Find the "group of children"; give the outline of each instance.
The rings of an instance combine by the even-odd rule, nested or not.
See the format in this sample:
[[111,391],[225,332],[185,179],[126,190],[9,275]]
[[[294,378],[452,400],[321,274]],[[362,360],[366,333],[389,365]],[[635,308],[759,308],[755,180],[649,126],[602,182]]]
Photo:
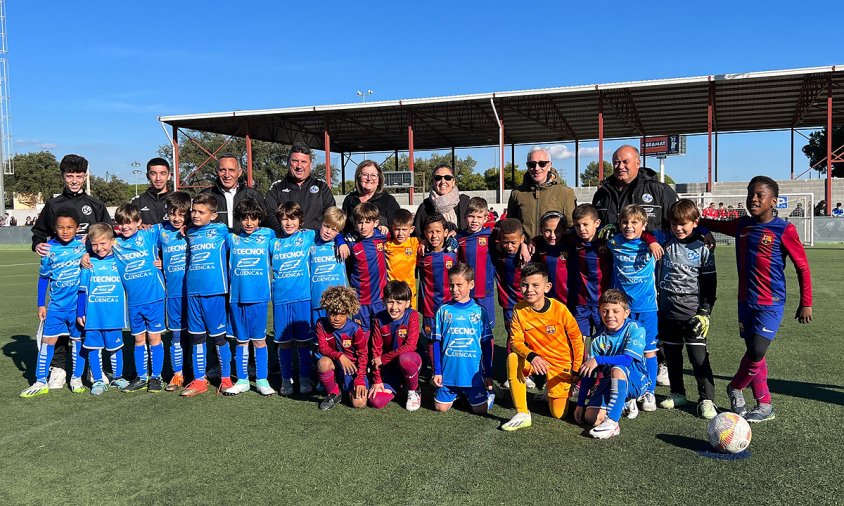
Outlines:
[[[294,349],[298,358],[298,393],[313,393],[312,364],[325,395],[318,407],[328,410],[340,402],[345,391],[352,406],[384,408],[403,390],[409,412],[420,408],[419,374],[430,373],[436,410],[447,411],[461,394],[478,414],[487,412],[493,405],[493,337],[496,287],[507,333],[507,382],[517,414],[501,427],[509,431],[531,426],[526,393],[533,376],[542,384],[551,415],[562,419],[575,401],[574,418],[591,426],[590,435],[603,439],[619,434],[619,418],[656,409],[657,351],[662,344],[672,393],[659,404],[667,410],[688,403],[683,384],[683,346],[687,349],[698,387],[698,414],[709,419],[717,414],[706,340],[716,289],[714,253],[707,245],[707,229],[737,236],[740,331],[748,350],[727,390],[733,410],[756,422],[773,418],[764,354],[781,320],[784,301],[784,255],[790,256],[798,268],[802,296],[797,318],[803,323],[811,321],[811,284],[805,256],[793,226],[772,215],[778,185],[767,177],[755,177],[748,187],[747,216],[728,222],[702,220],[695,202],[680,199],[670,210],[670,233],[645,230],[647,215],[640,205],[625,206],[616,226],[603,226],[592,204],[577,206],[570,225],[558,211],[542,216],[540,237],[526,238],[519,220],[503,219],[493,229],[485,228],[489,205],[480,197],[469,200],[466,230],[455,230],[440,214],[427,217],[419,240],[414,236],[413,215],[404,209],[393,213],[387,236],[379,231],[379,209],[365,202],[353,210],[354,233],[341,236],[347,217],[336,206],[325,210],[320,230],[302,230],[303,210],[292,201],[275,210],[282,233],[260,227],[264,208],[249,198],[233,210],[242,230],[235,234],[217,222],[214,197],[173,192],[167,199],[169,221],[143,230],[137,207],[127,203],[116,210],[117,238],[109,224],[91,226],[86,245],[77,238],[73,212],[57,213],[50,253],[42,259],[39,283],[39,315],[45,324],[34,384],[21,393],[22,398],[48,393],[47,378],[53,343],[60,334],[71,335],[72,391],[85,392],[81,379],[88,361],[93,379],[91,394],[102,395],[110,386],[127,392],[177,390],[184,386],[182,334],[186,329],[191,343],[192,381],[180,391],[186,398],[206,391],[206,340],[213,337],[221,370],[220,394],[236,395],[250,390],[248,366],[252,342],[257,392],[273,395],[268,379],[267,315],[272,301],[273,329],[282,381],[280,395],[294,394]],[[137,378],[124,380],[121,357],[124,305],[128,307]],[[171,338],[172,379],[163,385],[165,315]],[[741,390],[750,385],[759,405],[748,413]],[[102,350],[110,352],[112,381],[103,373]],[[232,382],[232,356],[227,337],[235,339],[236,381]]]

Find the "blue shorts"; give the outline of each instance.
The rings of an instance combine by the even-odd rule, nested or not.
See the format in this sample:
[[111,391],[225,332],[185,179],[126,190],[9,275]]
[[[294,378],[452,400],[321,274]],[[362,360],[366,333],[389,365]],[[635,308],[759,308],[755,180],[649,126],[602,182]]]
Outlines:
[[274,339],[275,343],[288,343],[293,341],[304,342],[311,342],[310,321],[311,316],[310,299],[302,301],[282,303],[273,305],[273,317]]
[[262,340],[266,338],[266,333],[268,309],[268,302],[260,302],[258,303],[236,303],[230,305],[231,326],[233,335],[239,343],[245,343],[251,340]]
[[219,294],[217,295],[204,296],[194,295],[188,296],[188,332],[192,334],[203,334],[207,332],[210,337],[214,337],[226,334],[228,325],[227,323],[226,294]]
[[573,315],[583,336],[593,336],[593,331],[600,327],[602,323],[600,317],[599,311],[597,306],[579,305],[575,305]]
[[[625,400],[636,399],[643,395],[646,392],[649,381],[639,373],[632,371],[625,367],[621,367],[613,366],[625,371],[628,379],[628,392]],[[609,403],[611,396],[611,377],[603,377],[600,381],[597,387],[590,398],[587,406],[602,409],[606,409]]]
[[505,328],[507,335],[508,340],[511,336],[511,329],[512,321],[514,313],[514,309],[512,308],[510,309],[502,308],[504,320]]
[[44,338],[51,338],[65,335],[69,335],[71,339],[79,339],[81,336],[81,329],[78,325],[76,320],[77,316],[76,308],[68,310],[53,310],[48,307],[44,324],[43,335]]
[[[355,375],[348,375],[343,372],[343,368],[339,361],[335,361],[335,377],[338,382],[338,384],[343,392],[354,391],[354,385]],[[369,379],[365,375],[365,385],[368,391],[370,386]]]
[[437,388],[435,396],[435,402],[443,404],[450,404],[454,402],[459,394],[463,394],[472,406],[476,406],[486,404],[488,399],[487,389],[483,386],[459,387],[442,385],[444,386]]
[[361,326],[365,334],[368,336],[371,326],[371,321],[378,312],[385,310],[385,306],[383,300],[379,300],[367,305],[361,305],[360,311],[355,315],[354,315],[352,319]]
[[646,330],[646,341],[644,349],[645,353],[658,351],[658,312],[654,311],[647,312],[631,313],[630,317]]
[[312,329],[316,328],[317,321],[321,318],[328,316],[326,311],[321,308],[311,308],[311,325]]
[[122,329],[114,330],[86,330],[83,343],[83,347],[87,349],[102,349],[104,348],[108,351],[115,351],[123,348]]
[[162,333],[165,329],[165,301],[162,300],[146,304],[132,305],[128,307],[130,331],[132,335],[137,335],[145,332],[156,333]]
[[494,330],[496,322],[495,302],[494,295],[490,295],[482,298],[474,298],[475,302],[486,310],[488,317],[490,321],[490,328]]
[[187,300],[182,297],[166,298],[167,326],[169,331],[180,331],[185,330],[188,319]]
[[758,309],[746,304],[739,304],[738,309],[739,331],[741,337],[747,339],[751,337],[755,334],[766,338],[770,340],[774,339],[781,324],[784,312],[784,306],[766,306],[765,309]]

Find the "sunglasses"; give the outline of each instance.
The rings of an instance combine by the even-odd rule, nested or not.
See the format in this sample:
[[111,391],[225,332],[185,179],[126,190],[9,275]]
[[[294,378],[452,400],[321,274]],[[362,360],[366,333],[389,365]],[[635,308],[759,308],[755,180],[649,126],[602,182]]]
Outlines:
[[439,180],[451,181],[455,178],[453,175],[434,175],[432,179],[436,182],[441,181]]
[[526,166],[530,169],[534,169],[537,165],[541,168],[544,168],[551,163],[551,161],[547,161],[543,160],[544,161],[528,161]]

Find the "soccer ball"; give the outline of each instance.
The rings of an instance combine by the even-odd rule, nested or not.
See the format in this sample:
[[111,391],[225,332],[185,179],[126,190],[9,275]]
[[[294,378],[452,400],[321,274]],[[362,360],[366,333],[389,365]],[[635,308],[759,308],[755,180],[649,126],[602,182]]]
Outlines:
[[744,418],[737,414],[730,412],[725,412],[719,414],[708,423],[708,436],[710,444],[717,450],[722,452],[735,454],[746,450],[749,446],[752,437],[750,425]]

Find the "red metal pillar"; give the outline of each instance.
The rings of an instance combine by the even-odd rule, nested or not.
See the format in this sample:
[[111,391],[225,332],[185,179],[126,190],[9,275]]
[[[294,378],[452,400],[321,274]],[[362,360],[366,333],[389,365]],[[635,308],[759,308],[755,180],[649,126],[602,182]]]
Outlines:
[[246,139],[246,146],[247,168],[247,187],[253,187],[253,168],[252,145],[252,141],[251,136],[247,130]]
[[174,183],[174,190],[178,190],[180,186],[180,171],[179,152],[178,129],[176,126],[173,126],[173,161]]
[[500,185],[499,202],[497,203],[504,204],[504,182],[505,160],[504,131],[503,119],[500,120],[499,137],[499,146],[500,180]]
[[827,176],[825,196],[826,204],[826,215],[831,217],[832,205],[832,181],[831,176],[833,168],[832,143],[833,117],[832,79],[832,74],[830,73],[827,79],[828,96],[827,97],[827,127],[826,131],[827,141]]
[[706,191],[710,193],[712,192],[712,141],[713,119],[714,84],[711,80],[711,75],[709,78],[709,94],[707,110],[707,149],[708,171]]
[[327,128],[324,132],[324,144],[326,160],[325,163],[325,180],[329,187],[333,190],[333,186],[331,177],[330,156],[330,136]]
[[[414,172],[414,142],[413,133],[412,118],[408,123],[408,149],[409,155],[408,164],[408,168],[411,173],[412,180],[414,180],[413,174]],[[415,182],[411,185],[409,189],[409,205],[413,205],[414,187]]]
[[604,131],[603,108],[603,94],[599,91],[598,125],[599,147],[599,153],[598,179],[599,183],[604,180],[603,165],[603,143]]

